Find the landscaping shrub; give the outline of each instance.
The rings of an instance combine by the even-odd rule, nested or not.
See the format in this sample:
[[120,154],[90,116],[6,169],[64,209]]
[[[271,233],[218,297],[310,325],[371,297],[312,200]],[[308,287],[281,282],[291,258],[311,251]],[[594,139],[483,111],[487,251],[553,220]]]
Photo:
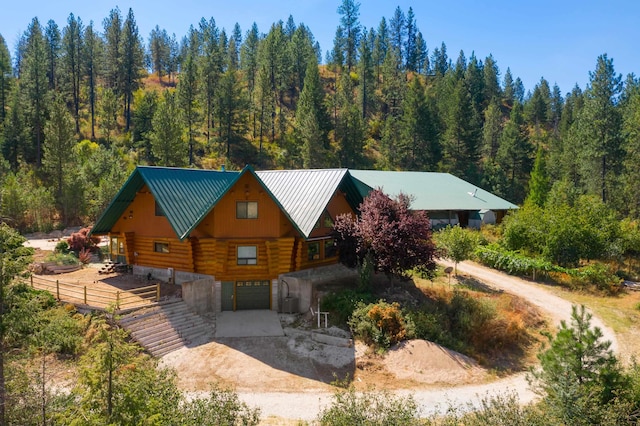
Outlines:
[[79,261],[77,257],[73,253],[69,253],[65,254],[53,252],[44,259],[48,262],[53,262],[59,265],[77,265]]
[[70,250],[69,243],[65,240],[60,240],[56,245],[54,251],[56,253],[64,254],[68,254]]
[[67,240],[70,250],[77,254],[83,249],[86,249],[92,252],[96,250],[101,240],[100,237],[93,236],[89,236],[90,228],[83,228],[77,232],[72,234]]
[[348,322],[354,336],[361,339],[366,343],[376,347],[385,349],[398,342],[414,336],[414,328],[412,323],[406,320],[402,312],[398,303],[388,303],[382,300],[375,303],[366,305],[362,302],[358,303],[356,308]]
[[619,291],[621,282],[621,278],[617,276],[610,266],[599,263],[594,263],[583,267],[569,270],[567,272],[571,278],[571,285],[574,287],[583,288],[591,286],[594,286],[597,290],[612,293]]
[[319,413],[317,423],[324,426],[342,426],[365,425],[369,426],[406,425],[416,425],[424,423],[420,420],[418,407],[412,396],[395,396],[387,392],[380,392],[372,390],[364,392],[356,392],[354,388],[350,388],[346,391],[335,393],[332,405]]
[[337,323],[342,324],[346,324],[359,303],[369,304],[375,301],[375,299],[371,292],[365,291],[355,291],[351,289],[347,289],[342,291],[326,295],[322,300],[322,304],[323,310],[329,311]]

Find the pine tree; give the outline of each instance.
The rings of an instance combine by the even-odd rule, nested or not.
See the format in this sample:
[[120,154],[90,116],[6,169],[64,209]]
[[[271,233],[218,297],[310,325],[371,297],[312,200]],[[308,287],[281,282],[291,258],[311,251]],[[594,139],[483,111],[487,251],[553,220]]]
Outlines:
[[65,107],[65,103],[60,95],[55,95],[52,104],[50,119],[47,121],[45,131],[45,141],[43,147],[43,167],[51,180],[55,189],[55,196],[58,201],[60,209],[63,214],[63,223],[68,223],[69,217],[69,206],[64,202],[66,186],[74,182],[70,177],[70,169],[73,163],[73,148],[76,143],[74,136],[74,128],[73,119]]
[[358,3],[353,0],[342,0],[342,2],[338,9],[340,16],[341,27],[344,32],[344,55],[347,68],[350,73],[353,67],[355,67],[357,60],[357,50],[360,39],[361,27],[359,20],[359,11],[360,3]]
[[118,99],[114,91],[109,88],[102,89],[102,95],[98,105],[100,113],[100,127],[102,132],[106,138],[107,145],[110,146],[112,141],[111,138],[113,133],[117,127],[117,120],[119,107]]
[[482,152],[484,159],[494,161],[498,151],[503,119],[502,113],[497,99],[493,98],[484,113],[483,140],[483,145]]
[[9,96],[11,89],[13,77],[12,76],[13,72],[11,64],[11,59],[9,51],[4,38],[0,35],[0,129],[1,129],[5,119],[9,101]]
[[324,92],[321,83],[317,64],[314,57],[308,63],[304,84],[300,97],[296,114],[297,129],[303,142],[302,152],[303,168],[322,168],[328,166],[328,132],[330,120],[327,112],[324,106]]
[[16,84],[10,93],[8,101],[9,108],[4,127],[4,139],[1,146],[3,158],[8,161],[11,168],[14,171],[18,170],[20,162],[25,162],[30,159],[32,155],[26,114],[23,107],[20,88]]
[[245,40],[241,48],[241,60],[240,65],[246,77],[250,110],[250,120],[252,124],[252,135],[255,140],[257,133],[257,112],[255,106],[255,94],[257,82],[258,64],[258,48],[260,40],[260,36],[257,25],[254,21],[251,28],[247,33]]
[[167,91],[165,91],[162,99],[159,103],[152,120],[153,128],[149,135],[153,154],[157,161],[157,165],[161,166],[182,167],[186,165],[188,160],[188,148],[183,138],[183,130],[181,114],[175,102],[174,95]]
[[169,74],[171,48],[170,44],[171,42],[168,34],[165,29],[160,30],[159,26],[157,24],[151,32],[149,38],[149,46],[150,64],[153,72],[157,73],[160,82],[162,80],[163,75]]
[[345,72],[341,77],[338,88],[337,99],[338,116],[335,131],[335,136],[337,147],[338,160],[341,167],[351,168],[355,168],[362,164],[362,154],[365,136],[364,123],[361,112],[356,101],[354,92],[355,90],[354,83],[349,73]]
[[44,128],[47,112],[47,104],[46,99],[48,92],[48,80],[46,74],[47,68],[45,40],[38,19],[34,18],[24,36],[26,40],[23,69],[20,86],[24,91],[26,102],[27,123],[30,129],[30,137],[33,150],[26,150],[28,157],[24,159],[29,163],[34,162],[39,168],[42,160],[42,143],[44,135]]
[[224,64],[223,55],[220,44],[220,33],[214,19],[212,18],[208,22],[202,19],[199,26],[202,39],[202,54],[198,59],[198,65],[201,89],[197,92],[201,95],[199,101],[202,107],[207,143],[208,145],[216,127],[215,106],[215,101]]
[[417,35],[418,30],[414,13],[412,7],[409,7],[406,18],[406,32],[407,36],[404,47],[405,55],[405,64],[406,70],[416,72],[418,69]]
[[508,104],[512,105],[515,97],[515,90],[513,78],[510,68],[507,68],[506,72],[504,77],[503,84],[504,97]]
[[416,72],[419,74],[428,75],[430,72],[430,67],[428,55],[428,50],[426,42],[423,37],[422,33],[418,31],[416,38]]
[[375,95],[374,73],[372,56],[372,52],[370,47],[375,35],[370,32],[367,38],[363,37],[360,43],[359,52],[358,73],[360,78],[358,94],[359,98],[359,104],[362,115],[362,119],[366,120],[372,112],[374,103]]
[[139,87],[140,81],[140,72],[143,67],[143,60],[144,58],[142,46],[132,8],[129,10],[128,14],[123,26],[122,35],[122,42],[121,46],[122,50],[122,65],[121,69],[122,83],[122,94],[124,98],[124,108],[125,132],[129,132],[131,120],[131,107],[133,99],[133,92]]
[[522,106],[517,102],[512,109],[509,121],[505,124],[504,129],[500,137],[500,146],[497,153],[497,163],[506,174],[509,180],[509,186],[508,191],[509,198],[515,202],[521,202],[525,196],[524,190],[526,180],[529,176],[532,147],[526,135],[522,113]]
[[61,35],[57,24],[53,20],[49,20],[45,31],[45,35],[47,46],[48,66],[47,75],[49,83],[49,89],[54,90],[58,88],[58,84],[59,74],[58,65],[61,49]]
[[372,58],[375,69],[375,74],[376,88],[378,88],[380,80],[382,67],[384,63],[388,49],[389,35],[386,19],[383,17],[378,27],[376,34],[373,51],[372,52]]
[[527,200],[542,208],[544,207],[546,200],[551,189],[551,186],[546,167],[546,155],[542,146],[539,146],[537,152],[533,168],[530,176],[529,185],[529,192],[527,198]]
[[603,202],[607,202],[617,187],[622,157],[621,116],[617,103],[622,88],[621,75],[615,73],[613,61],[605,54],[598,57],[596,70],[590,73],[590,84],[585,94],[585,104],[575,124],[575,135],[581,143],[578,153],[580,160],[582,182],[588,192],[600,196]]
[[120,97],[122,90],[122,78],[121,74],[122,60],[122,32],[123,28],[122,17],[120,10],[116,5],[116,8],[111,10],[108,17],[103,20],[105,47],[105,69],[106,87],[112,89],[116,96]]
[[195,60],[190,52],[184,64],[178,81],[177,90],[177,100],[178,106],[182,111],[182,115],[187,129],[188,147],[189,145],[188,155],[189,165],[194,165],[194,146],[196,142],[195,138],[199,131],[200,114],[199,107],[197,100],[198,89],[198,78]]
[[493,98],[500,99],[502,94],[499,82],[499,69],[495,60],[491,54],[485,60],[483,67],[483,87],[484,109],[490,103]]
[[101,74],[102,64],[102,53],[103,49],[102,40],[93,30],[93,21],[85,28],[84,37],[84,73],[86,77],[86,89],[88,98],[90,115],[91,136],[91,140],[96,140],[96,132],[95,134],[98,78]]
[[240,143],[247,130],[247,100],[245,88],[240,79],[239,73],[237,69],[233,67],[233,52],[229,51],[226,66],[226,70],[221,79],[218,102],[220,113],[220,141],[226,144],[225,155],[227,159],[232,159],[232,154],[231,149]]
[[432,55],[433,72],[436,77],[443,77],[449,69],[449,60],[447,56],[446,50],[446,46],[443,41],[440,48],[435,48]]
[[75,122],[75,129],[76,133],[80,132],[79,118],[80,104],[81,81],[83,74],[82,66],[84,59],[82,56],[83,52],[83,26],[81,20],[70,13],[67,22],[67,26],[63,29],[62,48],[63,55],[62,59],[63,63],[63,80],[65,88],[65,92],[69,93],[73,109],[73,115]]
[[405,54],[404,47],[407,34],[407,24],[405,15],[401,8],[397,5],[393,16],[390,20],[390,34],[389,43],[395,54],[398,61],[403,65],[405,64],[404,57],[405,59]]

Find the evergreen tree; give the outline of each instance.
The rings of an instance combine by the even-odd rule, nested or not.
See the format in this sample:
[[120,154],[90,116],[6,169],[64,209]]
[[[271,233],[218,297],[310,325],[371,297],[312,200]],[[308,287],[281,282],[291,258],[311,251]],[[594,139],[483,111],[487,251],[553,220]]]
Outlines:
[[223,71],[224,59],[220,44],[220,33],[214,19],[212,17],[208,22],[202,19],[199,26],[202,37],[202,54],[199,58],[198,68],[200,76],[201,88],[198,92],[200,95],[200,102],[204,118],[205,132],[207,139],[207,143],[209,143],[216,126],[215,111],[215,101],[219,87],[219,82]]
[[443,77],[449,69],[449,60],[447,56],[446,50],[446,46],[443,41],[440,48],[435,48],[432,55],[433,72],[436,77]]
[[101,130],[106,139],[107,145],[110,146],[112,141],[111,137],[117,126],[118,108],[119,110],[117,96],[113,90],[109,88],[105,88],[102,92],[102,96],[99,103],[100,117],[100,124]]
[[149,51],[151,70],[158,74],[159,81],[162,81],[162,76],[169,73],[171,49],[170,43],[170,39],[166,30],[165,29],[161,30],[157,24],[151,32],[149,38]]
[[359,20],[359,11],[360,3],[353,0],[342,0],[342,2],[338,9],[338,12],[341,16],[340,20],[341,26],[344,32],[344,53],[346,65],[349,72],[355,67],[357,60],[357,50],[360,39],[361,27]]
[[504,99],[512,106],[515,96],[515,88],[512,74],[509,67],[507,69],[504,78],[503,83]]
[[135,109],[132,120],[133,126],[132,139],[137,148],[142,148],[144,153],[140,156],[148,163],[153,163],[153,158],[152,151],[148,136],[149,132],[153,131],[152,122],[157,106],[158,98],[157,93],[152,91],[145,91],[142,95],[138,91],[134,98],[134,103]]
[[258,48],[260,40],[260,36],[257,25],[254,21],[251,28],[247,33],[245,40],[241,48],[241,59],[240,63],[242,71],[244,72],[247,83],[250,111],[250,119],[252,130],[252,135],[255,140],[257,133],[257,112],[255,106],[255,94],[258,69]]
[[389,33],[386,21],[387,20],[383,17],[378,27],[376,34],[373,51],[372,52],[372,58],[375,69],[375,73],[376,89],[380,81],[382,67],[385,60],[389,45]]
[[45,130],[45,141],[43,147],[43,167],[54,186],[54,192],[59,209],[62,214],[62,220],[64,224],[70,223],[77,215],[82,200],[81,189],[74,173],[73,148],[76,144],[74,136],[74,126],[72,117],[65,107],[65,103],[60,95],[55,95],[53,99],[50,118],[47,122]]
[[187,131],[188,144],[189,148],[188,153],[189,165],[194,165],[194,146],[196,142],[195,138],[199,131],[200,112],[197,100],[198,89],[198,78],[195,60],[190,52],[187,57],[178,81],[177,90],[177,103],[182,112],[182,117],[185,123]]
[[320,168],[327,167],[328,163],[327,159],[329,146],[328,141],[328,133],[330,122],[328,114],[324,106],[324,92],[321,83],[317,64],[314,56],[308,63],[304,84],[296,113],[296,120],[299,132],[303,142],[302,155],[303,164],[304,168]]
[[404,48],[406,64],[406,70],[414,72],[418,70],[419,63],[417,47],[417,35],[418,31],[415,16],[412,7],[409,7],[406,18],[406,32],[407,36]]
[[588,192],[600,196],[603,202],[607,202],[613,194],[616,187],[621,166],[622,148],[621,128],[622,124],[621,116],[617,103],[622,88],[621,81],[621,75],[615,73],[613,61],[605,54],[598,57],[596,70],[590,73],[590,84],[585,94],[585,103],[574,125],[576,139],[580,141],[579,150],[581,180]]
[[337,100],[337,106],[339,110],[335,132],[335,137],[337,145],[339,163],[341,167],[354,168],[362,164],[362,153],[364,144],[365,132],[364,123],[361,112],[355,99],[354,92],[354,83],[349,73],[343,73],[338,87]]
[[529,185],[529,192],[527,198],[527,200],[542,208],[544,207],[546,200],[551,189],[551,185],[546,168],[546,156],[543,147],[539,145],[536,155],[535,162],[530,176]]
[[4,38],[0,35],[0,129],[1,129],[5,119],[9,101],[9,96],[11,89],[13,77],[12,76],[13,72],[11,64],[11,59],[9,51]]
[[54,90],[58,88],[58,84],[59,74],[58,65],[61,49],[61,35],[57,24],[53,20],[49,20],[45,31],[45,35],[47,47],[47,54],[48,60],[47,75],[49,83],[49,89]]
[[484,113],[483,140],[483,144],[482,153],[485,159],[493,161],[495,160],[499,147],[500,136],[502,132],[502,125],[503,119],[501,110],[497,99],[493,98]]
[[157,165],[161,166],[182,167],[186,165],[188,161],[188,148],[183,138],[183,130],[181,114],[175,102],[174,95],[167,91],[165,91],[162,99],[159,103],[152,121],[153,129],[149,134],[153,155],[157,160]]
[[30,163],[35,162],[36,166],[40,168],[42,157],[42,143],[44,135],[44,127],[47,115],[46,100],[48,92],[47,66],[45,40],[38,19],[34,17],[25,35],[26,43],[25,48],[23,70],[20,86],[24,91],[26,102],[27,121],[29,128],[32,149],[24,151],[29,155],[24,159]]
[[233,53],[229,51],[227,60],[226,71],[223,75],[220,84],[220,91],[218,101],[220,109],[220,141],[226,144],[225,157],[230,160],[232,156],[231,148],[238,145],[242,141],[247,129],[247,100],[246,93],[239,74],[238,70],[233,67]]
[[493,98],[500,99],[502,94],[499,82],[499,69],[492,55],[489,55],[485,60],[483,67],[483,91],[484,103],[483,108],[487,106]]
[[122,78],[121,74],[122,60],[122,38],[123,24],[120,10],[116,5],[116,8],[111,10],[108,17],[103,20],[105,47],[105,69],[106,87],[112,89],[116,97],[120,97],[122,90]]
[[20,162],[25,162],[31,159],[31,150],[28,126],[26,122],[27,118],[24,110],[19,87],[16,84],[9,95],[9,109],[4,128],[4,139],[1,145],[3,157],[8,161],[10,166],[13,171],[17,171]]
[[405,52],[403,50],[407,33],[407,24],[405,15],[401,8],[397,5],[393,16],[390,20],[389,44],[394,51],[396,57],[400,64],[404,65],[405,61],[404,62]]
[[514,99],[518,101],[521,105],[524,101],[525,92],[524,85],[520,77],[517,77],[514,83]]
[[128,14],[123,26],[122,35],[122,55],[121,53],[122,63],[121,71],[122,79],[122,93],[124,100],[124,108],[125,132],[129,131],[131,120],[131,107],[133,99],[133,92],[139,87],[140,81],[140,72],[143,67],[143,60],[144,58],[142,46],[132,8],[129,10]]
[[418,31],[416,38],[416,48],[415,46],[416,54],[416,73],[421,74],[428,75],[430,71],[429,61],[428,56],[428,50],[426,42],[423,37],[422,33]]
[[96,137],[95,129],[96,125],[96,109],[97,101],[98,79],[101,73],[102,63],[102,53],[103,49],[102,40],[93,30],[93,21],[85,28],[84,37],[84,70],[87,85],[86,89],[88,98],[90,115],[91,139],[95,141]]
[[80,132],[79,118],[81,81],[83,74],[82,63],[83,65],[83,40],[82,36],[84,31],[81,19],[76,17],[72,14],[70,14],[67,21],[67,25],[63,30],[62,46],[63,58],[63,79],[65,88],[65,92],[69,93],[71,101],[76,133]]
[[403,101],[401,121],[401,132],[398,136],[398,165],[404,170],[414,170],[418,171],[429,170],[434,170],[439,159],[437,149],[438,144],[433,115],[428,105],[424,88],[419,77],[415,76],[410,83],[405,97]]
[[530,167],[530,159],[532,148],[526,135],[522,113],[522,106],[517,102],[512,109],[509,121],[505,125],[504,129],[500,137],[500,146],[498,150],[496,159],[498,164],[506,174],[509,180],[509,187],[508,191],[509,198],[515,202],[521,202],[525,195],[524,191],[526,180],[529,175]]
[[624,170],[622,177],[622,185],[625,202],[621,207],[624,214],[636,219],[640,218],[640,184],[640,169],[638,165],[640,161],[640,126],[637,125],[640,123],[640,88],[636,87],[630,91],[623,113],[623,130],[625,137],[624,148],[625,152],[623,164]]
[[367,38],[363,37],[360,43],[359,54],[358,72],[360,79],[358,92],[360,109],[362,114],[362,119],[366,120],[373,110],[375,95],[374,73],[371,47],[370,47],[374,37],[374,34],[370,32]]

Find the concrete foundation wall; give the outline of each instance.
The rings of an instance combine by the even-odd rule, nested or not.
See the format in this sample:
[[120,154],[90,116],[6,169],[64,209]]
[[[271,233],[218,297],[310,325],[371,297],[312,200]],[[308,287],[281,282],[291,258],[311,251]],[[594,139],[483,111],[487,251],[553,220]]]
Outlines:
[[279,293],[277,299],[279,312],[283,312],[283,302],[286,297],[298,298],[298,312],[303,313],[308,312],[313,302],[315,310],[318,296],[314,294],[315,286],[336,280],[357,277],[357,272],[340,264],[308,269],[280,275],[278,282]]
[[213,277],[202,279],[182,283],[182,298],[197,314],[204,314],[214,312],[215,306],[215,285]]
[[185,282],[194,281],[201,279],[211,278],[211,276],[207,275],[188,272],[181,271],[177,271],[172,268],[157,268],[137,265],[133,265],[133,273],[134,275],[143,277],[151,275],[152,279],[158,279],[165,282],[177,284],[181,284]]

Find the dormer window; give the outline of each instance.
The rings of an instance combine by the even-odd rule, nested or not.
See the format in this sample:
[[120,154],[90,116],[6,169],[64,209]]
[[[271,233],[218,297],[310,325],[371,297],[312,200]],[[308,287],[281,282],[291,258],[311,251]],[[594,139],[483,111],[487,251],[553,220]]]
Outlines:
[[258,203],[255,201],[237,201],[236,204],[236,219],[258,219]]

